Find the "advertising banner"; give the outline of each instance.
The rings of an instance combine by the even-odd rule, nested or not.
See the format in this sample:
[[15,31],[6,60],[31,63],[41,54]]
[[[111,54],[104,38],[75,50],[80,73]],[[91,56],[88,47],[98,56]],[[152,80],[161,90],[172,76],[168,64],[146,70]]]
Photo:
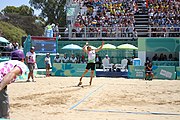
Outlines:
[[[86,64],[81,64],[65,63],[53,63],[52,71],[52,75],[54,76],[58,76],[73,77],[79,77],[84,73],[86,66]],[[89,71],[86,75],[86,76],[90,76],[90,69]]]

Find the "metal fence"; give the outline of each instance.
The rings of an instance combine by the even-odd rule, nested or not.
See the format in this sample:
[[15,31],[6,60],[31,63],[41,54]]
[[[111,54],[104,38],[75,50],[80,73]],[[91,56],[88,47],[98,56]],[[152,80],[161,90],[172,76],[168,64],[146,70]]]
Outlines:
[[70,26],[67,28],[59,28],[59,31],[61,32],[54,32],[54,36],[61,36],[62,40],[63,38],[68,39],[102,39],[115,39],[130,38],[147,37],[180,37],[180,27],[134,27],[136,28],[132,27],[70,27]]

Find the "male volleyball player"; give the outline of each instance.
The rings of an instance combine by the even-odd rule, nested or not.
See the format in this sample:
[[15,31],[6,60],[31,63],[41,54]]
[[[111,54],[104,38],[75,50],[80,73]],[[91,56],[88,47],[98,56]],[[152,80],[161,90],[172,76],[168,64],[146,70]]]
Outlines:
[[11,58],[12,60],[4,62],[1,62],[0,65],[0,119],[3,118],[7,119],[10,118],[9,113],[9,101],[7,91],[7,85],[15,81],[16,77],[19,75],[21,75],[26,72],[26,68],[27,68],[25,64],[24,63],[25,56],[24,55],[23,51],[19,50],[18,50],[11,52]]
[[[83,51],[88,54],[88,61],[85,72],[83,73],[80,79],[80,81],[78,85],[78,86],[82,85],[82,79],[89,70],[90,68],[91,70],[90,82],[89,82],[91,86],[94,73],[95,67],[95,62],[96,52],[100,51],[103,47],[104,43],[104,42],[103,40],[101,47],[95,50],[91,49],[91,48],[89,45],[88,47],[88,43],[83,47]],[[87,51],[86,49],[87,46]]]

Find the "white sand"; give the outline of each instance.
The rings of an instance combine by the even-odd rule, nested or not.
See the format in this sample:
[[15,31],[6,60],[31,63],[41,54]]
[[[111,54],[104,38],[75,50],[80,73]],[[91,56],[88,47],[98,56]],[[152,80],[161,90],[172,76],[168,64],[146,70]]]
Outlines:
[[[130,114],[125,112],[140,112],[144,113],[149,112],[177,113],[180,114],[180,81],[156,80],[151,81],[137,80],[130,80],[122,78],[94,78],[93,85],[91,86],[86,86],[83,88],[74,86],[79,82],[79,78],[69,77],[51,77],[49,78],[38,78],[36,83],[28,83],[24,82],[20,83],[14,83],[8,86],[8,92],[10,97],[11,115],[11,120],[180,120],[180,115],[153,115],[149,114],[145,115],[141,114]],[[105,85],[95,92],[89,97],[72,110],[69,110],[69,108],[76,104],[80,100],[103,84]],[[121,113],[95,112],[90,112],[78,111],[74,109],[83,110],[81,109],[92,110],[115,110],[123,112]],[[89,83],[89,78],[84,78],[83,84],[86,85]]]

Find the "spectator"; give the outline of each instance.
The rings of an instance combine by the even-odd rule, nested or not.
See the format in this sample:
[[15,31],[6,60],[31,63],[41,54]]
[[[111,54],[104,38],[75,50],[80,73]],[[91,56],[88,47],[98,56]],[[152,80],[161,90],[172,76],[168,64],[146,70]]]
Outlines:
[[102,62],[101,58],[97,53],[96,55],[96,64],[98,64],[98,65],[97,69],[98,67],[100,70]]
[[68,58],[66,53],[65,52],[63,59],[62,57],[62,62],[65,63],[67,63],[69,60],[69,56]]
[[73,63],[77,63],[77,59],[74,55],[73,53],[70,59],[70,62]]
[[152,61],[157,61],[159,59],[157,54],[155,54],[152,59]]
[[152,63],[147,63],[144,65],[146,65],[145,69],[146,75],[145,80],[146,80],[150,79],[147,77],[151,77],[150,80],[152,80],[154,76],[153,72],[152,71]]
[[35,68],[36,60],[36,54],[34,50],[36,49],[33,47],[31,47],[29,52],[26,53],[26,62],[29,69],[28,79],[27,82],[30,82],[30,76],[32,78],[32,82],[35,82],[34,77],[34,73],[33,73]]
[[60,63],[61,61],[61,57],[60,59],[59,53],[56,53],[56,56],[54,58],[54,62],[56,63]]
[[168,60],[171,61],[173,61],[173,58],[172,54],[169,54]]
[[164,61],[164,57],[163,53],[161,53],[159,59],[157,60],[161,61]]
[[51,63],[50,53],[47,53],[44,61],[46,66],[46,77],[50,77],[50,73]]
[[104,59],[108,60],[110,64],[110,59],[108,55],[106,55]]

